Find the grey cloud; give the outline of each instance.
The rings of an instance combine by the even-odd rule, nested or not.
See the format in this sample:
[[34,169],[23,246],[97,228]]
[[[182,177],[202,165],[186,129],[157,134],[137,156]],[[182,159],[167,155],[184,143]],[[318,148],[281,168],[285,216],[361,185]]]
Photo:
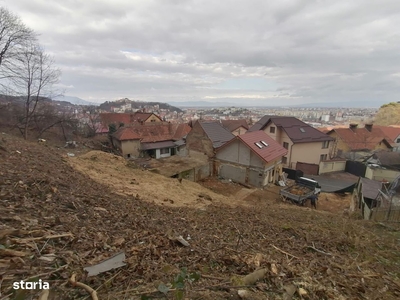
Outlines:
[[[64,72],[62,84],[74,86],[74,91],[80,95],[111,95],[133,94],[139,89],[141,97],[166,97],[181,98],[215,96],[220,96],[214,85],[233,77],[263,77],[281,86],[276,90],[301,97],[304,101],[314,102],[335,99],[342,102],[350,99],[360,101],[366,97],[373,97],[376,91],[385,99],[396,100],[400,82],[390,74],[398,72],[400,59],[400,38],[395,29],[400,27],[400,1],[394,0],[375,1],[371,0],[337,1],[320,0],[248,1],[171,1],[76,1],[48,2],[37,0],[15,0],[7,6],[20,16],[27,24],[40,32],[40,40],[53,55]],[[120,51],[132,52],[141,58],[134,60],[129,58]],[[175,54],[180,60],[172,62],[167,58]]]

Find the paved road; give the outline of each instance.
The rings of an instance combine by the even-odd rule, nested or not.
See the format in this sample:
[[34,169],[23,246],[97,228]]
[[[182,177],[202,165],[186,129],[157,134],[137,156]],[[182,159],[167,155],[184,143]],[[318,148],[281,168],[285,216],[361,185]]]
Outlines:
[[341,190],[346,188],[352,185],[357,182],[358,179],[338,179],[334,178],[326,177],[322,175],[305,175],[305,177],[310,178],[312,178],[318,181],[321,186],[321,191],[324,192],[333,192]]

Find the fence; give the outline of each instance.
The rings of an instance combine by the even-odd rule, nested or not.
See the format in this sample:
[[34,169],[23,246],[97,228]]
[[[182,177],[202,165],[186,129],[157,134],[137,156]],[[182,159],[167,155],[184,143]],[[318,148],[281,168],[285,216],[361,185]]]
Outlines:
[[373,208],[370,213],[370,219],[376,221],[398,222],[400,222],[400,207],[395,206],[397,207],[388,208],[384,208],[376,207],[378,208]]
[[297,170],[301,170],[304,174],[311,175],[318,175],[319,164],[314,164],[301,162],[297,162],[296,164],[296,168]]
[[347,172],[354,175],[358,176],[365,177],[366,169],[366,165],[360,162],[354,161],[348,161],[346,162],[345,171]]
[[332,172],[344,171],[346,167],[346,160],[333,160],[331,161],[321,161],[319,165],[319,174],[322,174]]

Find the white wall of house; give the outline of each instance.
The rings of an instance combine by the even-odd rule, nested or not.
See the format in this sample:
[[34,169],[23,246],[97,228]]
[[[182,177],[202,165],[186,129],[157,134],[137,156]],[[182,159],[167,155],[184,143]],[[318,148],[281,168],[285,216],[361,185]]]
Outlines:
[[160,149],[156,149],[156,159],[168,157],[172,156],[171,155],[171,149],[169,148],[164,148]]

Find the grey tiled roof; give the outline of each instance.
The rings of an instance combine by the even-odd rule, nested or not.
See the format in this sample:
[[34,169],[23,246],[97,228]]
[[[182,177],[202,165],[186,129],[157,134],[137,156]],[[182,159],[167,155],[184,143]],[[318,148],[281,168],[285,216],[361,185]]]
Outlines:
[[206,134],[212,142],[213,144],[213,148],[215,149],[220,147],[235,137],[233,134],[216,122],[200,122],[200,124]]

